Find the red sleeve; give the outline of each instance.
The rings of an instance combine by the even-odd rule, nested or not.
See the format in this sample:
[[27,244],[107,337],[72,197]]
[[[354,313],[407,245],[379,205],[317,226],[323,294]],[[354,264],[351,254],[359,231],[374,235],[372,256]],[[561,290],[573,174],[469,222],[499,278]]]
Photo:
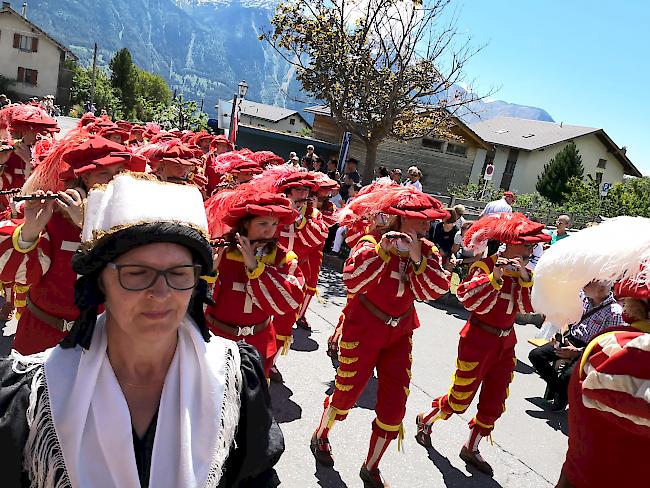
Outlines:
[[418,269],[413,268],[413,273],[410,281],[412,290],[417,300],[427,301],[437,298],[448,292],[450,285],[451,274],[443,268],[442,262],[442,258],[435,247],[423,244],[423,260]]
[[49,236],[46,230],[34,245],[26,250],[19,249],[17,243],[22,224],[22,220],[5,220],[0,223],[0,281],[7,283],[17,283],[31,286],[37,283],[49,269],[51,261],[50,257],[51,249]]
[[304,299],[304,279],[299,267],[296,255],[292,252],[285,254],[278,251],[278,264],[274,266],[260,262],[255,270],[247,273],[249,280],[247,287],[261,309],[271,315],[283,315],[289,312],[298,310]]
[[353,249],[345,263],[343,273],[343,280],[350,294],[355,294],[360,293],[389,269],[388,264],[391,258],[390,254],[385,253],[371,236],[367,236],[361,239]]
[[492,272],[488,273],[489,269],[484,261],[479,261],[473,264],[468,275],[459,286],[457,290],[457,298],[468,311],[474,312],[480,314],[489,312],[492,308],[494,303],[498,298],[502,285],[494,279]]
[[532,305],[531,296],[533,280],[531,272],[530,282],[524,282],[520,278],[516,287],[516,291],[518,311],[521,313],[533,313],[534,309]]
[[303,219],[296,229],[297,237],[304,246],[311,249],[314,248],[320,248],[324,243],[328,235],[329,230],[320,213],[318,213],[311,217]]

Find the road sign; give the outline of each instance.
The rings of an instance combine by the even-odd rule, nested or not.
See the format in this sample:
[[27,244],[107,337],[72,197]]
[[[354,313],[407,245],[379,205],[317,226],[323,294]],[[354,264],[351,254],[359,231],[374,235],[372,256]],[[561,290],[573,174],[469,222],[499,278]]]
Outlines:
[[483,179],[486,181],[491,181],[494,173],[494,165],[492,164],[488,164],[485,169],[485,171]]
[[601,196],[607,196],[608,193],[612,186],[612,183],[607,182],[602,184]]

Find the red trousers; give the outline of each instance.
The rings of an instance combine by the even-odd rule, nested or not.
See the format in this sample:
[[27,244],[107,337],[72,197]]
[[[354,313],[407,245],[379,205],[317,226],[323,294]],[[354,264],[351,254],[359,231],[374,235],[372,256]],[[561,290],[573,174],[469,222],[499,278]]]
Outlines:
[[68,332],[62,332],[35,317],[29,310],[24,308],[18,322],[17,329],[12,348],[21,354],[26,355],[42,352],[59,344],[66,336]]
[[210,328],[211,332],[218,336],[220,336],[233,341],[243,341],[255,347],[259,354],[262,360],[266,377],[268,378],[270,370],[273,364],[273,359],[277,351],[276,347],[275,336],[274,322],[270,322],[266,328],[256,334],[249,336],[235,336],[221,331],[221,330],[214,328]]
[[334,392],[328,404],[336,410],[336,420],[343,420],[349,411],[355,404],[375,369],[377,370],[378,382],[377,398],[375,410],[377,418],[372,429],[385,432],[384,438],[395,439],[401,429],[401,424],[405,414],[411,374],[412,331],[394,328],[375,319],[364,323],[355,322],[347,319],[343,325],[339,356],[340,366],[337,372]]
[[517,341],[514,329],[507,337],[499,337],[467,322],[462,330],[458,348],[457,368],[452,378],[452,384],[448,394],[437,398],[433,401],[433,406],[441,409],[448,417],[455,413],[465,413],[481,385],[477,415],[470,423],[470,427],[477,427],[482,436],[487,436],[493,429],[495,423],[505,410],[505,401],[509,393],[509,385],[513,379],[516,360],[514,348]]

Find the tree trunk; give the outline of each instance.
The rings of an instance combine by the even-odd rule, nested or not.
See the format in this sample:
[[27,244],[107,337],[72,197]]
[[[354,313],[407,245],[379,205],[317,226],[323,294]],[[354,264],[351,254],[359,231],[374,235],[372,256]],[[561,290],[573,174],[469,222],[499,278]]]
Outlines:
[[362,178],[362,184],[366,185],[372,182],[374,178],[374,171],[376,163],[378,144],[379,146],[379,141],[375,141],[371,140],[366,142],[366,156]]

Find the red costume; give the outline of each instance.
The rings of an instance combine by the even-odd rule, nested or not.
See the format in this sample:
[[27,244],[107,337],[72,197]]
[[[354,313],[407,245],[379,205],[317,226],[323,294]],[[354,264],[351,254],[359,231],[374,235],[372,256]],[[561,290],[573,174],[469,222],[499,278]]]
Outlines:
[[[18,325],[13,347],[22,354],[33,354],[54,346],[66,335],[79,313],[73,302],[74,286],[77,277],[71,266],[71,255],[79,248],[81,230],[60,211],[56,210],[35,243],[21,243],[21,232],[24,222],[23,218],[3,220],[0,229],[0,253],[3,261],[0,267],[0,281],[13,284],[14,302],[17,309]],[[144,160],[126,153],[123,146],[96,136],[75,136],[75,145],[61,156],[63,148],[54,148],[49,158],[37,167],[28,184],[33,180],[39,189],[55,191],[63,189],[61,179],[73,179],[88,171],[116,164],[123,164],[130,169],[144,171]],[[38,185],[49,175],[55,174],[47,186]]]
[[[350,297],[344,311],[339,358],[340,365],[336,376],[334,393],[325,402],[325,409],[319,426],[312,439],[312,452],[320,462],[328,463],[329,447],[328,434],[335,421],[345,419],[361,394],[375,368],[378,378],[376,412],[368,454],[361,476],[379,477],[377,466],[389,443],[403,434],[402,421],[405,414],[411,374],[412,331],[420,325],[414,306],[416,300],[427,300],[437,298],[448,291],[450,274],[442,268],[441,258],[433,244],[421,239],[421,259],[418,264],[413,262],[408,251],[387,253],[380,245],[381,234],[370,234],[361,238],[353,248],[344,268],[343,277]],[[348,219],[341,224],[355,226],[352,220],[365,218],[366,212],[381,212],[399,217],[395,219],[399,226],[400,218],[431,220],[448,216],[438,201],[410,187],[396,187],[372,192],[355,200],[346,209]]]
[[[609,329],[594,339],[586,348],[581,359],[580,366],[575,368],[569,388],[569,438],[567,456],[557,488],[585,488],[643,486],[647,477],[646,463],[650,449],[650,317],[649,313],[650,287],[646,285],[635,285],[628,281],[616,285],[617,298],[625,298],[626,319],[632,323],[630,328]],[[631,300],[640,304],[635,310],[646,312],[630,318]]]
[[[213,295],[215,304],[206,309],[207,323],[213,333],[234,340],[242,340],[256,347],[263,360],[267,377],[277,349],[274,324],[275,320],[287,316],[294,317],[302,301],[304,281],[295,254],[276,244],[270,244],[263,247],[257,256],[258,266],[253,272],[247,268],[241,252],[233,248],[224,254],[218,267],[218,274]],[[282,222],[295,218],[295,211],[291,209],[289,200],[276,194],[260,193],[252,185],[243,185],[235,190],[224,190],[206,202],[206,209],[212,235],[222,235],[225,226],[236,228],[239,222],[246,217],[265,216],[278,217]]]
[[[431,412],[418,415],[418,442],[429,446],[431,427],[436,420],[447,419],[454,413],[461,414],[468,409],[480,385],[481,389],[477,414],[470,422],[470,440],[461,453],[463,460],[466,449],[478,456],[478,442],[492,432],[495,423],[505,410],[505,402],[516,364],[515,347],[517,340],[514,327],[516,313],[529,313],[533,311],[531,300],[532,275],[527,279],[523,279],[518,272],[506,271],[501,279],[496,279],[493,273],[499,255],[493,255],[472,264],[468,275],[457,289],[457,298],[471,314],[460,334],[456,367],[448,393],[433,400]],[[530,221],[521,214],[493,214],[480,220],[467,232],[465,243],[471,245],[473,241],[493,239],[515,245],[536,243],[551,238],[542,232],[544,226]],[[478,457],[486,473],[491,474],[491,467]]]

